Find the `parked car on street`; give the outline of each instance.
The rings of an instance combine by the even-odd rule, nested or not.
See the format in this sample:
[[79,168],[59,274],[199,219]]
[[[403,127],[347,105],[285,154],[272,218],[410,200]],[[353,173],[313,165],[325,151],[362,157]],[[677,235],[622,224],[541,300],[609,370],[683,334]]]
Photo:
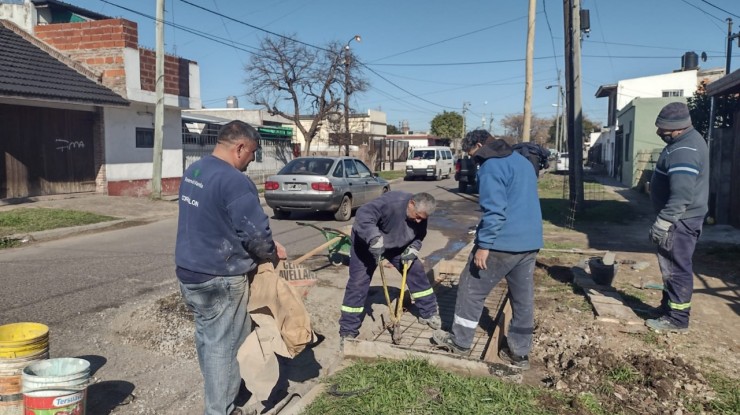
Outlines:
[[478,166],[471,157],[465,156],[465,157],[457,159],[455,166],[455,173],[454,177],[457,182],[458,180],[458,189],[460,193],[477,192],[477,176]]
[[268,177],[264,185],[265,190],[264,195],[266,203],[272,208],[276,219],[287,219],[292,212],[333,212],[337,221],[348,221],[354,209],[390,190],[390,184],[372,172],[361,160],[351,157],[315,157],[300,157],[291,161],[275,175]]
[[555,172],[561,172],[563,173],[568,172],[569,168],[569,158],[568,153],[560,153],[557,158]]

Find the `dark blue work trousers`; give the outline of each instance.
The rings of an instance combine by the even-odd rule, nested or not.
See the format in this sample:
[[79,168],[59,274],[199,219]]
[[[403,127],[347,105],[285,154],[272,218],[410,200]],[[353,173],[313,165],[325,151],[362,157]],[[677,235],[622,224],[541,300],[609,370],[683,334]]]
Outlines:
[[531,349],[534,319],[534,281],[533,276],[537,251],[514,253],[490,250],[486,263],[486,270],[479,269],[473,261],[477,248],[470,253],[467,265],[460,276],[456,300],[453,324],[451,332],[454,343],[463,348],[470,348],[479,322],[486,298],[496,285],[505,277],[507,281],[512,311],[512,316],[507,335],[507,343],[511,352],[518,356],[528,355]]
[[664,314],[677,326],[683,328],[688,327],[689,323],[691,307],[691,300],[693,289],[693,266],[692,259],[697,241],[702,231],[703,217],[695,217],[678,220],[670,227],[665,243],[658,247],[657,254],[664,285],[661,303],[661,308]]
[[[371,280],[377,266],[375,259],[369,252],[367,244],[355,238],[352,245],[349,267],[349,278],[346,286],[339,323],[339,330],[340,336],[358,336],[365,312],[365,305]],[[418,260],[414,260],[408,270],[406,283],[421,317],[427,318],[437,313],[437,305],[436,296],[426,275],[423,264]],[[399,272],[403,272],[400,256],[404,248],[386,250],[383,255]]]

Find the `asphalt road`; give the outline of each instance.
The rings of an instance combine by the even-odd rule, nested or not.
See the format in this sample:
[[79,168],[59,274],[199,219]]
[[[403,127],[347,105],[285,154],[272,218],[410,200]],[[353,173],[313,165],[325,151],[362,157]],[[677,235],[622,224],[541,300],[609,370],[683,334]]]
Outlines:
[[[196,363],[179,361],[175,358],[144,352],[132,345],[122,344],[107,327],[118,315],[129,311],[138,304],[164,296],[176,290],[173,256],[177,220],[173,217],[145,225],[78,236],[0,251],[0,324],[22,321],[43,322],[51,327],[51,357],[72,356],[94,356],[101,371],[96,375],[114,383],[112,389],[124,394],[128,391],[138,390],[141,399],[157,399],[158,405],[150,403],[143,405],[152,411],[127,412],[126,407],[98,406],[97,413],[171,413],[158,408],[175,408],[185,392],[199,394],[200,380]],[[426,244],[429,262],[452,256],[470,240],[466,230],[477,222],[477,201],[475,197],[457,194],[457,183],[451,179],[440,181],[395,182],[391,189],[415,192],[426,191],[438,198],[438,212],[430,218],[430,229],[435,237]],[[286,220],[270,219],[275,238],[286,246],[291,258],[295,258],[326,241],[321,233],[312,228],[296,226],[295,221],[311,222],[321,227],[343,228],[352,222],[335,222],[331,215],[315,215],[301,214]],[[180,387],[171,386],[170,381],[178,376],[184,376],[193,380]]]

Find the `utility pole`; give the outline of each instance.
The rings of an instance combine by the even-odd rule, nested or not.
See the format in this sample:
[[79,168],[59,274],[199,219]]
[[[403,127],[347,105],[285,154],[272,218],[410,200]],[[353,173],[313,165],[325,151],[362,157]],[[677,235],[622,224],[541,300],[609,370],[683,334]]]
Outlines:
[[529,0],[528,23],[526,51],[525,74],[526,72],[525,89],[525,97],[524,101],[522,142],[530,142],[531,118],[532,118],[531,111],[532,88],[533,78],[533,57],[535,30],[535,22],[536,0]]
[[466,126],[465,125],[465,114],[470,106],[470,102],[466,101],[464,101],[463,104],[463,132],[461,137],[464,138],[465,138],[465,132],[466,134],[468,130]]
[[492,136],[494,135],[494,130],[493,126],[494,118],[493,113],[490,113],[489,116],[489,131]]
[[351,142],[351,133],[349,127],[349,98],[350,92],[349,90],[351,85],[350,80],[350,43],[354,40],[360,43],[361,39],[361,35],[356,35],[347,42],[344,48],[344,64],[345,68],[344,89],[344,113],[345,135],[345,156],[349,156],[349,150]]
[[152,199],[161,199],[162,195],[162,169],[164,125],[164,60],[164,16],[165,0],[157,0],[156,7],[156,61],[155,66],[156,98],[153,152]]
[[728,23],[727,47],[726,50],[726,58],[725,75],[729,75],[731,68],[732,46],[732,41],[737,38],[738,40],[738,45],[740,48],[740,30],[737,35],[732,33],[732,26],[733,20],[730,18],[725,19]]
[[580,57],[581,51],[580,44],[581,38],[580,15],[580,0],[564,0],[565,40],[566,97],[567,131],[567,144],[569,159],[569,185],[570,189],[569,196],[571,208],[575,213],[583,210],[584,196],[583,192],[582,137],[583,131],[581,99],[581,68]]

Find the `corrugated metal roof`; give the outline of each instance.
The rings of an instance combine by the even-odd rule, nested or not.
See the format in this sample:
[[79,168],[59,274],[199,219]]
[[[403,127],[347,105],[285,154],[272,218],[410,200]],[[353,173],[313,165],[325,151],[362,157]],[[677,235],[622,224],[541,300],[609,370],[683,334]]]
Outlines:
[[129,105],[128,101],[108,88],[90,79],[23,37],[23,36],[0,23],[0,96],[5,97],[44,99],[94,105]]

